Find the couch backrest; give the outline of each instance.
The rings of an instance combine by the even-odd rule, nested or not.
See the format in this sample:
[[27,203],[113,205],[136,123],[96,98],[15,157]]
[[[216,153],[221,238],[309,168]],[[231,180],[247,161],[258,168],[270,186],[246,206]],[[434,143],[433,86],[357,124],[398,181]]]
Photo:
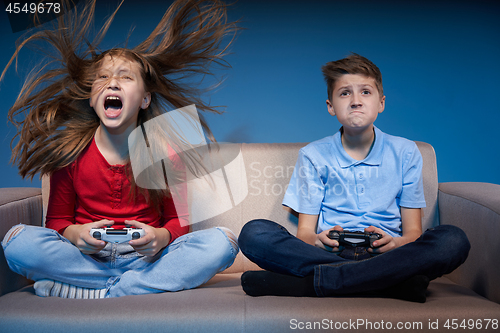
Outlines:
[[[221,152],[230,151],[230,155],[235,158],[224,167],[224,172],[219,175],[223,180],[223,186],[217,188],[216,192],[223,195],[214,196],[213,187],[194,191],[194,186],[189,185],[190,199],[194,202],[206,201],[202,204],[191,205],[192,216],[201,221],[191,225],[193,231],[204,229],[216,226],[226,226],[232,230],[238,235],[243,225],[250,220],[260,218],[270,219],[284,226],[292,233],[296,233],[298,221],[297,217],[290,209],[283,207],[281,203],[297,159],[299,150],[306,143],[285,143],[261,144],[253,143],[251,144],[227,144],[221,145]],[[423,219],[423,230],[438,224],[437,198],[438,188],[436,158],[433,146],[422,142],[416,142],[418,147],[422,154],[424,163],[423,169],[424,189],[427,206],[424,210]],[[255,268],[246,260],[239,258],[230,271],[239,271]],[[49,187],[48,179],[44,177],[42,190],[45,208],[47,203]],[[210,218],[204,219],[204,215]]]
[[[229,227],[237,234],[246,221],[258,218],[266,218],[284,225],[290,232],[295,233],[297,228],[298,219],[290,210],[282,206],[281,203],[294,168],[298,155],[298,150],[306,144],[302,143],[274,143],[272,144],[238,144],[241,150],[244,167],[244,172],[235,167],[236,174],[230,175],[227,169],[228,175],[235,184],[247,184],[248,193],[245,199],[231,209],[217,216],[192,225],[193,230],[203,229],[221,224]],[[423,225],[423,230],[438,224],[437,200],[438,186],[435,151],[431,145],[421,142],[416,142],[418,147],[422,154],[424,162],[423,170],[424,190],[427,206],[424,210]],[[245,190],[245,186],[234,186],[234,190]]]

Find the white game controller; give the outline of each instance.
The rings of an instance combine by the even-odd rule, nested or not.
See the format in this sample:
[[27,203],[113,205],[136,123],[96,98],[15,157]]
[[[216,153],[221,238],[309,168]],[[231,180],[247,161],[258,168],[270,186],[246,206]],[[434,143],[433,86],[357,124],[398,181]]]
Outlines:
[[143,229],[129,228],[118,229],[110,228],[98,228],[94,229],[91,229],[90,234],[93,238],[104,241],[114,243],[120,243],[127,242],[131,240],[139,239],[145,235],[145,231]]

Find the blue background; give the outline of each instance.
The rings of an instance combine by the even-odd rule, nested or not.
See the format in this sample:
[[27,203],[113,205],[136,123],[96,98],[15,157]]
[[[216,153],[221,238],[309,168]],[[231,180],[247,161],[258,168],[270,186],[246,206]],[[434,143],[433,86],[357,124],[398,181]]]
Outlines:
[[[246,28],[238,34],[227,59],[233,68],[217,73],[225,76],[223,83],[206,98],[214,105],[225,105],[225,114],[206,117],[218,141],[243,142],[310,142],[335,133],[341,125],[326,112],[326,88],[320,68],[328,61],[340,59],[353,52],[366,56],[382,70],[387,107],[374,124],[385,132],[432,144],[436,150],[439,182],[468,181],[500,183],[500,130],[500,91],[500,1],[439,1],[433,2],[411,1],[282,1],[240,0],[229,9],[230,19],[241,19],[240,27]],[[17,73],[12,67],[0,87],[0,187],[40,186],[40,179],[22,180],[10,162],[10,141],[15,133],[14,127],[7,124],[7,113],[22,85],[22,79],[38,58],[24,51]],[[129,34],[131,26],[135,26],[128,45],[135,46],[153,30],[171,1],[125,0],[102,46],[107,48],[119,45]],[[14,42],[23,32],[13,33],[4,10],[0,14],[0,65],[3,69],[14,50]],[[98,0],[96,26],[116,7],[117,1]]]

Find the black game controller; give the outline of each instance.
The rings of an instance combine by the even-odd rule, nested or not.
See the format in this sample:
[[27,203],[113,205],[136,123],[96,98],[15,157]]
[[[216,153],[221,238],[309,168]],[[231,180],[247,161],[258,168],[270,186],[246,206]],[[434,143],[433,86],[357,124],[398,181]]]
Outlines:
[[332,230],[328,233],[328,237],[331,239],[337,240],[341,246],[362,247],[369,247],[373,248],[373,242],[377,240],[382,238],[382,235],[378,233],[370,233],[359,231],[352,232],[346,231],[342,231]]

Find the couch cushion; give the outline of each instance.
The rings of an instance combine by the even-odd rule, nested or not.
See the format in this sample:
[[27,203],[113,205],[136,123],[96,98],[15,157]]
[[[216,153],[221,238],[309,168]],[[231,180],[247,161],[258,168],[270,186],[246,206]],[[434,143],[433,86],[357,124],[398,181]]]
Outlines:
[[[43,298],[35,296],[31,287],[0,297],[0,332],[9,332],[141,332],[274,332],[289,331],[316,322],[322,325],[349,325],[351,329],[356,324],[356,331],[384,331],[381,325],[393,325],[393,329],[400,323],[418,328],[413,331],[444,331],[443,326],[448,319],[469,320],[483,320],[483,329],[487,319],[500,319],[500,305],[486,300],[468,289],[458,286],[444,277],[430,283],[428,301],[423,304],[390,299],[354,297],[326,298],[264,297],[255,298],[245,295],[240,285],[240,274],[219,274],[200,288],[180,292],[126,297],[100,300],[77,300],[53,298]],[[429,330],[429,323],[434,323],[439,320],[439,330]]]

